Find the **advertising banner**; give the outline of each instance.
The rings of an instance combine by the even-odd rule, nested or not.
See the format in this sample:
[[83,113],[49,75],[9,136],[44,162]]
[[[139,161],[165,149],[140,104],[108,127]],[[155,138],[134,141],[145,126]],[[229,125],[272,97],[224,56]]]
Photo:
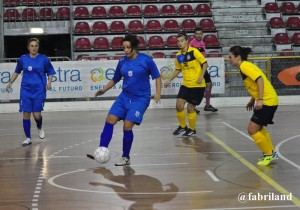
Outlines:
[[[56,73],[53,77],[52,90],[47,92],[47,98],[49,99],[53,98],[57,99],[62,98],[78,98],[93,97],[96,91],[103,88],[113,77],[118,60],[102,60],[100,61],[74,61],[52,62]],[[14,71],[16,64],[14,63],[0,63],[0,101],[19,99],[19,92],[22,74],[17,79],[12,86],[12,92],[7,93],[5,89]],[[225,87],[224,58],[207,58],[209,66],[208,68],[213,84],[213,93],[221,94],[225,92]],[[154,59],[162,76],[162,82],[169,78],[175,70],[174,67],[174,59]],[[182,82],[182,75],[180,74],[173,80],[168,87],[162,89],[162,95],[176,95]],[[120,94],[122,87],[122,80],[104,95],[106,97],[113,97]],[[154,90],[155,87],[155,80],[151,80],[151,86]]]

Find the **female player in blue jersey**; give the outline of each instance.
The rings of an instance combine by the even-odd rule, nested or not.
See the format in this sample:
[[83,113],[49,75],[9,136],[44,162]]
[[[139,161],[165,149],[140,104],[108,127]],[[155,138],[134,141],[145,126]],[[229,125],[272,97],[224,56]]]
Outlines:
[[119,60],[113,79],[102,89],[96,92],[95,96],[101,96],[123,78],[122,92],[117,98],[110,109],[100,138],[100,147],[108,147],[109,144],[112,138],[114,125],[120,120],[124,120],[123,129],[123,152],[122,157],[119,162],[115,164],[117,166],[130,165],[130,152],[134,136],[132,130],[135,124],[139,125],[142,122],[143,116],[150,103],[151,95],[150,80],[150,76],[156,80],[156,92],[154,95],[154,99],[157,104],[160,100],[161,94],[161,80],[159,70],[151,57],[138,51],[138,46],[139,42],[137,36],[131,34],[127,34],[122,41],[123,48],[125,56]]
[[31,134],[30,130],[31,126],[30,118],[32,113],[37,125],[39,136],[42,140],[45,136],[45,134],[42,125],[42,117],[41,112],[43,108],[46,97],[46,91],[51,89],[52,78],[55,73],[54,69],[48,58],[44,55],[38,53],[39,47],[39,40],[36,38],[30,38],[27,43],[27,46],[29,53],[21,56],[18,61],[17,65],[8,85],[7,84],[6,90],[10,92],[13,83],[17,78],[19,74],[23,71],[20,93],[20,112],[23,112],[23,126],[26,138],[22,143],[23,147],[32,144],[31,138]]

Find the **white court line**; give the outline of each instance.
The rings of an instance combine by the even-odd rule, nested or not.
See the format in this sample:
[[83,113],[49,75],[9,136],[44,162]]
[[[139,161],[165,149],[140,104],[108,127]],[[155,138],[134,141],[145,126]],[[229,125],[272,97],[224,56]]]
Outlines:
[[[292,139],[300,136],[300,135],[298,135],[293,137],[292,137],[288,139],[282,141],[277,145],[276,145],[275,149],[278,153],[279,154],[280,154],[279,157],[280,159],[282,156],[282,160],[283,160],[292,165],[298,169],[300,170],[300,166],[295,163],[292,161],[288,159],[283,156],[279,152],[279,149],[282,144]],[[241,134],[249,139],[253,142],[253,140],[250,136],[245,134],[241,131],[225,122],[223,122],[224,124]]]
[[213,180],[213,181],[217,182],[221,181],[209,170],[205,170],[205,171]]
[[87,169],[79,169],[77,170],[68,172],[60,174],[59,174],[48,179],[48,183],[53,186],[63,189],[72,191],[83,192],[87,192],[105,194],[115,194],[117,193],[119,195],[157,195],[164,194],[162,195],[171,194],[192,194],[207,193],[211,193],[214,191],[194,191],[168,192],[143,192],[145,193],[139,192],[118,192],[112,191],[114,192],[104,191],[100,191],[86,190],[73,188],[65,187],[61,185],[56,184],[54,181],[56,178],[66,175],[79,172],[88,171]]
[[238,207],[222,208],[216,208],[202,209],[204,208],[198,209],[183,209],[186,210],[238,210],[255,209],[266,209],[281,208],[279,209],[286,208],[293,208],[298,206],[295,205],[283,205],[279,206],[264,206],[248,207]]
[[296,135],[296,136],[291,137],[282,141],[278,144],[276,145],[275,149],[277,152],[279,156],[279,158],[284,160],[288,163],[292,165],[298,169],[299,170],[300,170],[300,166],[293,162],[288,159],[282,155],[279,151],[280,146],[286,142],[290,140],[294,139],[298,137],[300,137],[300,135]]

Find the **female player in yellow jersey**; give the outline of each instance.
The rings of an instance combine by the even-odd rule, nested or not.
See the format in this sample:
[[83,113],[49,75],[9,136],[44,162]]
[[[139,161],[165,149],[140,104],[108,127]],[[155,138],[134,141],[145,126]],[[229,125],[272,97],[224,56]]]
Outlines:
[[256,144],[263,152],[264,156],[258,161],[257,165],[261,166],[265,166],[270,164],[274,160],[278,159],[278,156],[274,149],[271,138],[268,132],[264,127],[269,124],[273,124],[273,118],[278,106],[278,97],[273,87],[259,67],[250,62],[247,61],[248,54],[251,52],[251,48],[246,48],[239,46],[232,46],[229,51],[229,61],[232,65],[240,68],[240,72],[246,89],[251,96],[250,100],[246,106],[247,110],[251,111],[252,110],[254,111],[251,119],[248,125],[248,132]]
[[[177,112],[176,114],[180,125],[173,133],[173,135],[178,135],[182,132],[186,132],[181,136],[188,137],[197,133],[195,129],[196,125],[197,115],[195,111],[195,106],[200,104],[203,98],[206,84],[205,85],[204,75],[207,69],[207,61],[201,53],[197,48],[190,47],[188,44],[188,38],[185,32],[180,32],[177,36],[177,43],[180,50],[176,55],[175,63],[175,67],[176,71],[172,75],[169,80],[168,79],[164,85],[166,88],[172,80],[177,77],[180,72],[183,76],[183,81],[177,96],[176,107]],[[188,103],[187,108],[189,125],[189,129],[186,123],[186,113],[184,109],[186,103]]]

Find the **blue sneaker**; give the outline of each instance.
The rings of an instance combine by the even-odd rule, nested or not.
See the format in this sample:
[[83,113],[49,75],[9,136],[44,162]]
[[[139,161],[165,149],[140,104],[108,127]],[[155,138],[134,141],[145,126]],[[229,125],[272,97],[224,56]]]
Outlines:
[[274,160],[278,160],[279,158],[279,157],[276,151],[272,153],[272,159]]

